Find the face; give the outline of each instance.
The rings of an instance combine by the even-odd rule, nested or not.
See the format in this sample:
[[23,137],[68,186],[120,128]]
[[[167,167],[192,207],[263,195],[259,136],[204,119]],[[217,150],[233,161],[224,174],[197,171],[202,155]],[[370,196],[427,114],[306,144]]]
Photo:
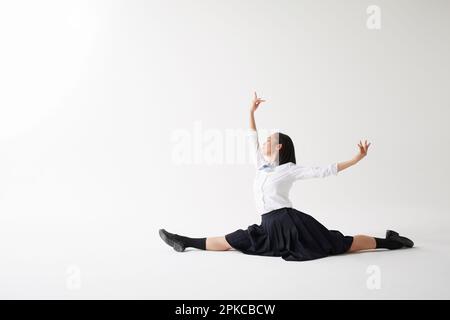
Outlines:
[[262,149],[264,157],[268,160],[271,161],[276,159],[279,151],[280,150],[282,145],[278,143],[278,135],[279,134],[275,133],[267,137],[267,139],[264,143]]

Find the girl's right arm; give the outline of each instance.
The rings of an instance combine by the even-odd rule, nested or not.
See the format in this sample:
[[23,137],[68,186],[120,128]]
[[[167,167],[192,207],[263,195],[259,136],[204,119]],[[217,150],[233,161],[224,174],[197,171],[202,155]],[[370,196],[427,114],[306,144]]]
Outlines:
[[250,113],[250,128],[251,130],[249,131],[248,136],[250,144],[251,152],[254,156],[254,162],[256,166],[256,169],[260,167],[264,161],[264,160],[263,156],[259,147],[258,137],[255,120],[254,115],[255,112],[261,102],[265,102],[265,100],[259,99],[256,94],[256,91],[254,94],[254,100],[252,101]]
[[250,116],[250,128],[255,131],[257,131],[256,126],[254,115],[255,112],[259,106],[259,105],[261,102],[265,102],[267,100],[265,100],[258,98],[256,92],[254,92],[254,98],[251,105]]

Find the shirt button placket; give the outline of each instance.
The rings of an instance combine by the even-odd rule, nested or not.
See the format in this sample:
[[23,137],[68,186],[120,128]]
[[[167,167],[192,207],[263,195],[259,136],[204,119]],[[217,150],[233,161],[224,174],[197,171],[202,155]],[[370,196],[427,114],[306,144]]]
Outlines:
[[267,175],[265,175],[265,176],[262,183],[261,184],[261,199],[263,204],[263,208],[266,209],[266,207],[264,199],[264,192],[263,188],[267,178]]

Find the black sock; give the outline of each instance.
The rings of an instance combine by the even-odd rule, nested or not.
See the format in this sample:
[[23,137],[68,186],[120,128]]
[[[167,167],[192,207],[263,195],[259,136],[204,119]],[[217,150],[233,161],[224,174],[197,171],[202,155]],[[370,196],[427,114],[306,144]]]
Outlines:
[[381,238],[375,238],[376,244],[376,248],[384,248],[392,250],[394,249],[398,249],[403,247],[403,244],[397,241],[389,239]]
[[185,245],[185,247],[192,247],[197,248],[202,250],[206,250],[206,237],[204,238],[191,238],[179,235],[175,235],[175,237]]

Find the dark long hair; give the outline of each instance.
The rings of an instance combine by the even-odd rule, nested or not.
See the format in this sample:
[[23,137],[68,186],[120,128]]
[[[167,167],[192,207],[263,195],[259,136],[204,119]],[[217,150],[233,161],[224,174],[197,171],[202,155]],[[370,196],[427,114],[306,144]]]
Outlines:
[[279,165],[286,164],[284,163],[292,162],[296,165],[295,150],[294,145],[292,139],[287,135],[280,132],[278,132],[278,143],[283,145],[279,151]]

